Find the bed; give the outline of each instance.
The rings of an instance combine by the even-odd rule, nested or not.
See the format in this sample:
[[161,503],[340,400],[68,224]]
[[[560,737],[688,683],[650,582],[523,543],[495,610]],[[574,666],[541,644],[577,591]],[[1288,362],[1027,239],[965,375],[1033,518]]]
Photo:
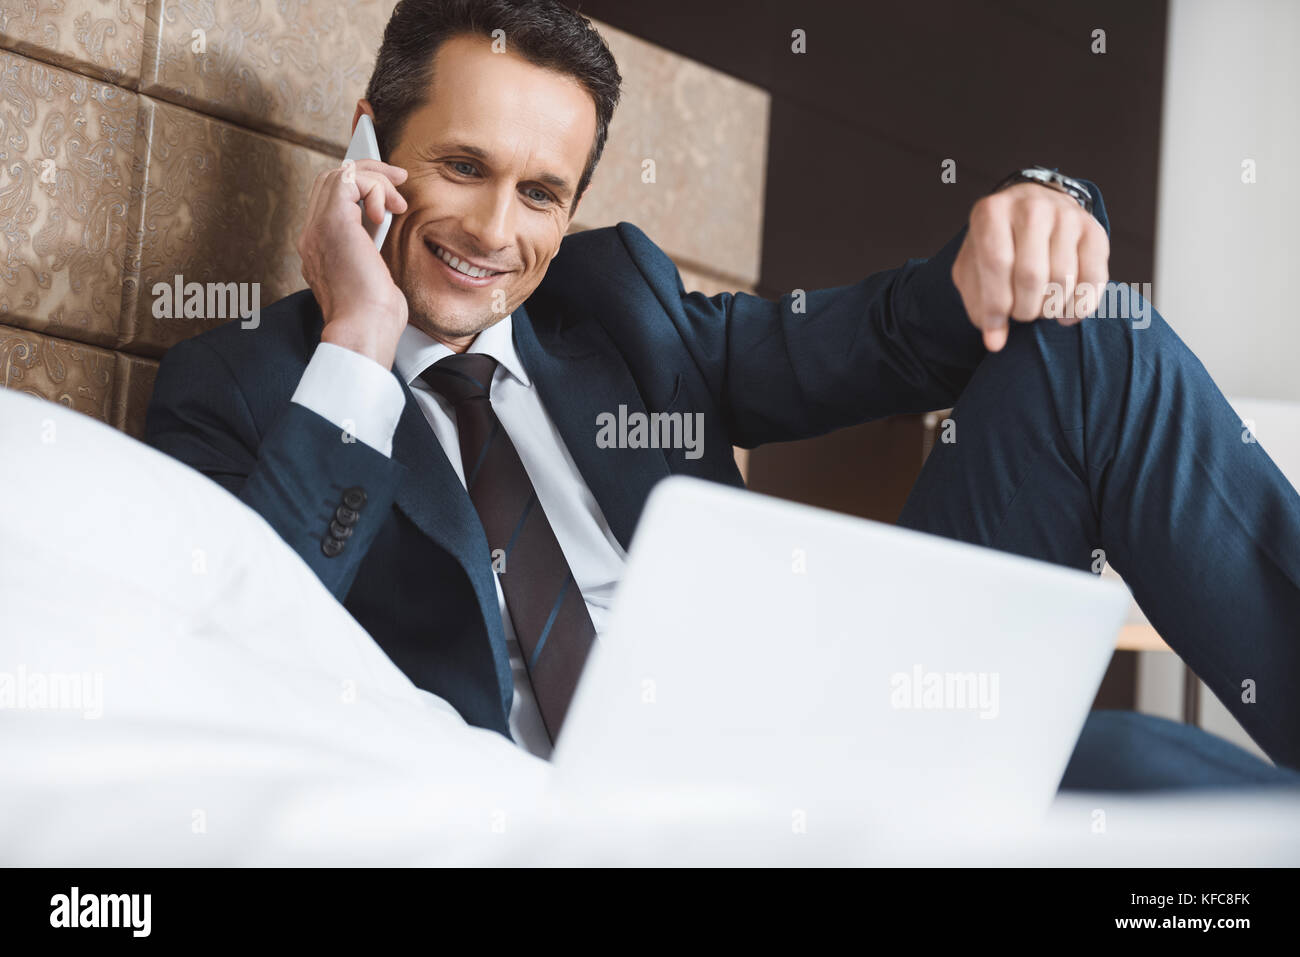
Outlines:
[[[969,846],[884,841],[863,819],[828,822],[806,838],[761,833],[744,795],[624,795],[616,802],[557,788],[548,765],[494,733],[467,725],[446,702],[415,687],[257,514],[206,477],[107,426],[55,403],[0,389],[0,491],[6,500],[0,536],[0,769],[0,865],[286,865],[864,863],[1300,863],[1300,795],[1289,792],[1148,798],[1060,797],[1045,830],[995,839],[972,834]],[[1100,806],[1110,827],[1095,828]]]

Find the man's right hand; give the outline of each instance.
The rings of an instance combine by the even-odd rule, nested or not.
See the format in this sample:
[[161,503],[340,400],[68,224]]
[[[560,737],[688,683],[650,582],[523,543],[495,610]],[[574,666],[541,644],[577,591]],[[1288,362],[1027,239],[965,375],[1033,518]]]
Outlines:
[[408,320],[408,305],[362,221],[358,202],[365,198],[365,215],[377,224],[381,222],[386,209],[400,215],[408,206],[396,187],[408,177],[404,169],[375,160],[362,159],[320,174],[313,184],[306,221],[298,242],[303,275],[321,308],[325,325],[320,339],[367,356],[387,369],[392,368],[398,340]]

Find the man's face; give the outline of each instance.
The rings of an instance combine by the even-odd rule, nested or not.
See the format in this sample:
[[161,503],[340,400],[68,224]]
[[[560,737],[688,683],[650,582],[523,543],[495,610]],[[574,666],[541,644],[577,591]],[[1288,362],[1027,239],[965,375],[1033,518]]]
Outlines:
[[[576,80],[531,64],[511,53],[492,53],[490,38],[466,35],[447,40],[436,54],[432,87],[426,103],[410,114],[400,142],[385,160],[409,171],[400,191],[410,206],[404,214],[394,217],[383,255],[410,308],[410,322],[423,332],[462,350],[479,332],[504,318],[537,288],[567,229],[580,198],[574,194],[596,137],[595,102]],[[479,278],[465,275],[442,260],[454,257],[497,274]]]

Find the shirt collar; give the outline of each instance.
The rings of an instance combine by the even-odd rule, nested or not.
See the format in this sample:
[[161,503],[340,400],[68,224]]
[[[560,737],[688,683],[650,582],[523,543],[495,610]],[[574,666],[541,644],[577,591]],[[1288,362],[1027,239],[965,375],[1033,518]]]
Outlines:
[[[410,387],[420,374],[442,358],[454,354],[451,349],[408,323],[401,334],[397,347],[394,365],[404,382]],[[481,353],[489,355],[522,384],[529,387],[530,380],[514,346],[512,331],[512,316],[508,315],[478,334],[466,352]]]

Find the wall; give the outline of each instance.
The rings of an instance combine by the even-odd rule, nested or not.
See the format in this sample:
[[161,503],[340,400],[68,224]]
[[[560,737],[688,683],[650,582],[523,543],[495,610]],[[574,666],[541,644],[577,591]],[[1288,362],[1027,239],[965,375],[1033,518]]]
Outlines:
[[[6,256],[0,270],[0,384],[65,404],[139,437],[158,361],[168,347],[226,317],[154,318],[152,288],[159,282],[259,282],[262,307],[303,286],[295,247],[313,177],[339,162],[346,148],[355,101],[362,95],[393,0],[307,0],[290,3],[226,0],[194,5],[173,0],[0,0],[0,236]],[[627,94],[575,230],[629,219],[643,226],[682,267],[689,288],[751,289],[759,276],[769,97],[755,87],[611,29],[605,32],[627,79]],[[641,181],[647,158],[656,162],[655,183]]]
[[[1300,6],[1291,0],[1258,0],[1246,6],[1201,0],[1177,0],[1171,5],[1167,81],[1159,187],[1156,304],[1229,396],[1300,400],[1296,360],[1300,353],[1300,327],[1295,318],[1297,262],[1300,258],[1300,172],[1295,161],[1300,152]],[[1242,163],[1254,160],[1256,183],[1244,184]]]

